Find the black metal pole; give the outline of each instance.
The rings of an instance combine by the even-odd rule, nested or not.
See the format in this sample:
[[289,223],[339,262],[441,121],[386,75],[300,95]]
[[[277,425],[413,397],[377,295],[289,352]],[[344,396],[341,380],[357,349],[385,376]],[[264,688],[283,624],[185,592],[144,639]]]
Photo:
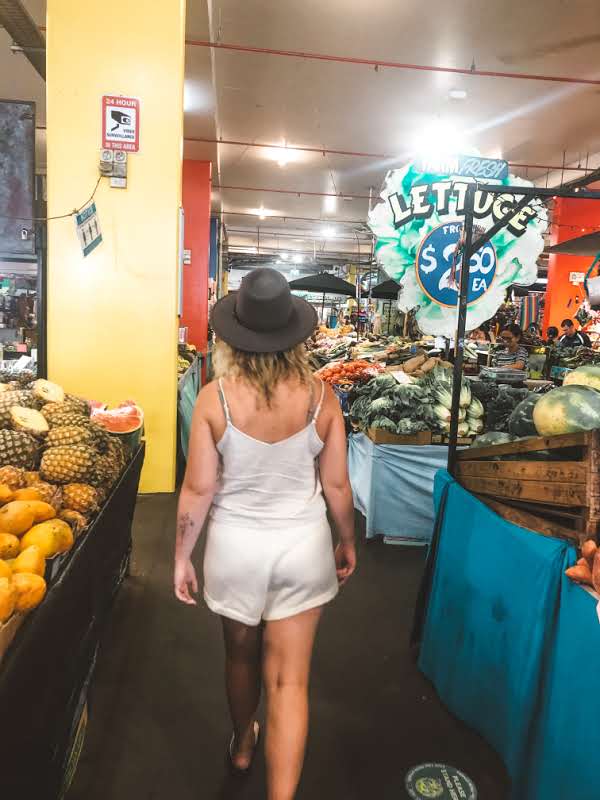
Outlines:
[[457,324],[455,340],[452,397],[449,444],[448,451],[448,471],[453,474],[455,464],[458,433],[458,421],[464,350],[470,268],[470,260],[473,248],[473,218],[476,184],[469,184],[466,191],[465,204],[464,239],[460,276],[457,310]]

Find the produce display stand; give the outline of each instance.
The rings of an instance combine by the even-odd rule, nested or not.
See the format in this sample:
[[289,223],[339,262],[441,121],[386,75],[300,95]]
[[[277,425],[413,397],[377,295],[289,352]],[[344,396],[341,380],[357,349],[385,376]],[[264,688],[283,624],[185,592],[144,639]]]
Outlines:
[[[448,446],[416,443],[419,438],[431,442],[431,435],[428,431],[404,438],[404,444],[377,444],[363,433],[350,434],[348,455],[349,471],[355,506],[366,518],[366,535],[368,539],[383,535],[388,543],[411,545],[426,545],[430,542],[434,525],[434,512],[432,498],[435,473],[446,464]],[[376,430],[377,438],[394,436],[380,430]]]
[[415,639],[421,639],[419,665],[451,712],[482,735],[502,757],[512,780],[511,800],[597,800],[600,795],[600,776],[595,755],[600,748],[600,696],[589,688],[597,685],[600,628],[596,611],[597,596],[570,581],[563,572],[577,560],[575,548],[565,540],[530,532],[500,517],[451,478],[447,472],[441,471],[436,478],[435,494],[438,511],[435,562],[428,605],[419,609]]
[[62,568],[48,587],[46,598],[36,610],[25,617],[0,665],[0,707],[7,732],[2,763],[2,796],[57,800],[65,787],[65,778],[73,774],[87,714],[87,695],[102,634],[109,618],[116,593],[127,572],[132,544],[131,530],[144,452],[143,443],[137,449],[103,507],[89,528],[80,536],[62,564]]

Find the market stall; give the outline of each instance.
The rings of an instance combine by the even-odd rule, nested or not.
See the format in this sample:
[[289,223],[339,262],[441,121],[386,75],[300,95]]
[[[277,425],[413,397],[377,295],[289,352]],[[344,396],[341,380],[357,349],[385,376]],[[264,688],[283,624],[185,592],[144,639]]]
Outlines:
[[563,573],[578,558],[570,542],[532,532],[503,519],[442,472],[436,478],[436,503],[441,512],[430,596],[423,630],[419,664],[450,710],[486,738],[503,758],[513,781],[512,800],[563,800],[569,796],[581,800],[595,800],[600,794],[600,779],[594,755],[600,745],[597,693],[588,691],[596,682],[600,634],[596,609],[598,596],[571,582]]
[[356,286],[330,273],[324,272],[323,272],[297,279],[289,282],[290,290],[305,293],[312,293],[322,295],[321,310],[321,320],[325,322],[324,318],[325,300],[325,296],[342,297],[356,297]]
[[24,796],[57,797],[72,771],[78,751],[74,743],[85,726],[85,705],[100,637],[117,590],[127,570],[131,545],[131,526],[144,453],[142,409],[128,401],[113,409],[66,393],[59,385],[21,375],[21,383],[0,383],[0,655],[0,698],[5,724],[10,730],[10,758],[3,763],[3,790]]

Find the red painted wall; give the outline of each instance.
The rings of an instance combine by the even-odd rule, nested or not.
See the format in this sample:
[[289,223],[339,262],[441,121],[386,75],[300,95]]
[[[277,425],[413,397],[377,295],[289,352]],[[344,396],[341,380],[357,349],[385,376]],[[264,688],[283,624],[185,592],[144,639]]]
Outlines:
[[211,162],[183,159],[183,203],[185,220],[184,237],[184,248],[191,251],[191,263],[183,266],[183,311],[179,325],[188,327],[188,341],[196,346],[198,351],[205,352],[207,347],[209,250],[211,187]]
[[[574,285],[569,282],[569,272],[586,272],[592,262],[592,257],[560,255],[552,254],[549,259],[549,267],[543,327],[544,333],[549,325],[553,325],[560,329],[561,320],[574,317],[585,296],[583,285]],[[552,245],[592,232],[591,228],[600,226],[600,202],[595,200],[564,199],[559,197],[555,202],[551,240]]]

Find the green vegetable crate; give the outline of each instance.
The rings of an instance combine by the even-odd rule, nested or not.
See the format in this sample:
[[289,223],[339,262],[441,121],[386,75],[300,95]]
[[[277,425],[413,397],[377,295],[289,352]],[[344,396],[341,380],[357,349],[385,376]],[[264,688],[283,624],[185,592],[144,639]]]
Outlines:
[[464,450],[457,454],[456,477],[463,487],[474,494],[502,517],[516,524],[542,534],[581,543],[589,538],[597,540],[600,529],[600,430],[549,437],[532,437],[512,442]]

